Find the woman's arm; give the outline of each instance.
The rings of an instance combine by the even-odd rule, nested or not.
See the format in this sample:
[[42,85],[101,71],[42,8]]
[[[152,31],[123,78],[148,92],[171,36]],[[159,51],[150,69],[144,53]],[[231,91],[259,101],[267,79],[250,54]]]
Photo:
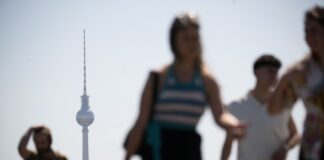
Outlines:
[[219,87],[215,79],[211,76],[206,75],[204,79],[206,91],[206,94],[207,100],[210,106],[214,119],[218,125],[225,129],[231,134],[235,136],[240,137],[244,136],[246,127],[246,125],[240,122],[238,119],[228,112],[224,110],[224,108],[223,103],[222,103],[220,94]]
[[140,144],[142,140],[145,129],[148,122],[151,111],[151,106],[153,95],[152,91],[153,87],[153,76],[151,73],[145,85],[144,89],[142,93],[140,105],[140,109],[138,117],[131,131],[126,148],[126,155],[125,160],[131,159],[129,158],[133,155],[134,155]]
[[279,83],[274,92],[270,98],[269,103],[267,109],[268,113],[272,114],[271,115],[279,113],[285,108],[288,107],[292,107],[295,102],[296,102],[297,98],[297,96],[293,87],[292,82],[293,80],[297,79],[300,73],[298,73],[295,71],[291,71],[282,77]]

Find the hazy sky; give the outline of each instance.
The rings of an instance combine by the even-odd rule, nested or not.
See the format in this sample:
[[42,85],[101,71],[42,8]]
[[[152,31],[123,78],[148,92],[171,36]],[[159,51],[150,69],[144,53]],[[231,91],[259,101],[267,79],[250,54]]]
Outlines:
[[[221,85],[222,97],[226,103],[245,95],[249,89],[253,88],[255,82],[252,72],[252,62],[262,53],[272,53],[282,60],[283,66],[281,73],[290,65],[305,55],[308,51],[304,38],[303,18],[306,10],[317,4],[324,5],[324,0],[182,0],[165,0],[161,1],[153,0],[115,0],[0,0],[0,99],[1,103],[0,122],[1,129],[0,144],[0,159],[15,160],[21,159],[18,154],[17,147],[19,140],[24,132],[32,125],[44,124],[51,128],[54,138],[53,148],[67,155],[70,160],[82,159],[82,137],[81,128],[75,120],[75,116],[81,105],[80,96],[82,92],[82,47],[83,28],[86,28],[88,75],[88,93],[90,97],[90,106],[95,115],[95,122],[90,126],[89,138],[90,160],[115,160],[122,159],[123,155],[122,142],[137,115],[140,94],[149,70],[157,68],[172,61],[168,40],[168,31],[172,20],[176,14],[182,11],[191,10],[197,12],[200,17],[202,41],[204,49],[204,58]],[[207,160],[219,159],[224,136],[224,132],[214,123],[208,110],[203,117],[198,128],[203,138],[203,157]],[[304,115],[304,110],[299,102],[292,113],[301,132]],[[298,148],[289,153],[289,159],[297,159]],[[232,160],[236,159],[236,149],[233,150]],[[29,148],[34,148],[31,142]]]

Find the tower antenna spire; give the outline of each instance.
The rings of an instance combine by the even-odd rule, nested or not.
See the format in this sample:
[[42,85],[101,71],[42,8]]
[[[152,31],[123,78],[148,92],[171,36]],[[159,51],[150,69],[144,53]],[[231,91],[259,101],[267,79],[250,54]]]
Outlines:
[[84,79],[83,92],[86,96],[87,92],[86,81],[86,47],[85,32],[85,28],[83,31],[84,35],[83,33],[83,59],[84,57],[83,66],[83,72],[84,70],[83,77]]

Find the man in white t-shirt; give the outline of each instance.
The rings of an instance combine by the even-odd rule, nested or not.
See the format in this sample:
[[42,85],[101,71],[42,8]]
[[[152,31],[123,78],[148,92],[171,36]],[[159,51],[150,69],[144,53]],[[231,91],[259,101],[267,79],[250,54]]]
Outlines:
[[[299,142],[299,136],[296,127],[289,110],[287,110],[275,116],[269,116],[266,111],[266,105],[268,100],[277,81],[277,75],[278,71],[281,66],[281,62],[275,57],[271,55],[263,55],[255,61],[253,66],[254,74],[256,78],[256,83],[255,88],[249,91],[247,95],[239,100],[233,102],[228,105],[228,110],[239,119],[246,122],[248,126],[246,136],[243,138],[238,140],[238,160],[283,160],[286,158],[287,152]],[[229,132],[227,133],[225,142],[222,151],[222,160],[227,160],[231,152],[232,144],[234,139]]]

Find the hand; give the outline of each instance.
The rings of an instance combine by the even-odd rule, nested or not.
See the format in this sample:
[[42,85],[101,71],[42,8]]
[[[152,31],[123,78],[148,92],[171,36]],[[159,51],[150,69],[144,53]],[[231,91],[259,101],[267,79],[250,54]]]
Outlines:
[[38,130],[45,127],[42,125],[36,125],[29,128],[31,129],[28,129],[32,132],[36,131],[34,130]]
[[232,129],[230,129],[229,133],[235,138],[240,139],[244,137],[246,133],[247,126],[248,126],[246,122],[239,122],[237,125],[232,127]]
[[36,129],[36,126],[33,126],[29,128],[27,132],[28,134],[32,134]]
[[272,160],[285,160],[287,155],[287,150],[283,147],[281,147],[281,148],[277,150],[277,151],[273,153],[272,158]]

